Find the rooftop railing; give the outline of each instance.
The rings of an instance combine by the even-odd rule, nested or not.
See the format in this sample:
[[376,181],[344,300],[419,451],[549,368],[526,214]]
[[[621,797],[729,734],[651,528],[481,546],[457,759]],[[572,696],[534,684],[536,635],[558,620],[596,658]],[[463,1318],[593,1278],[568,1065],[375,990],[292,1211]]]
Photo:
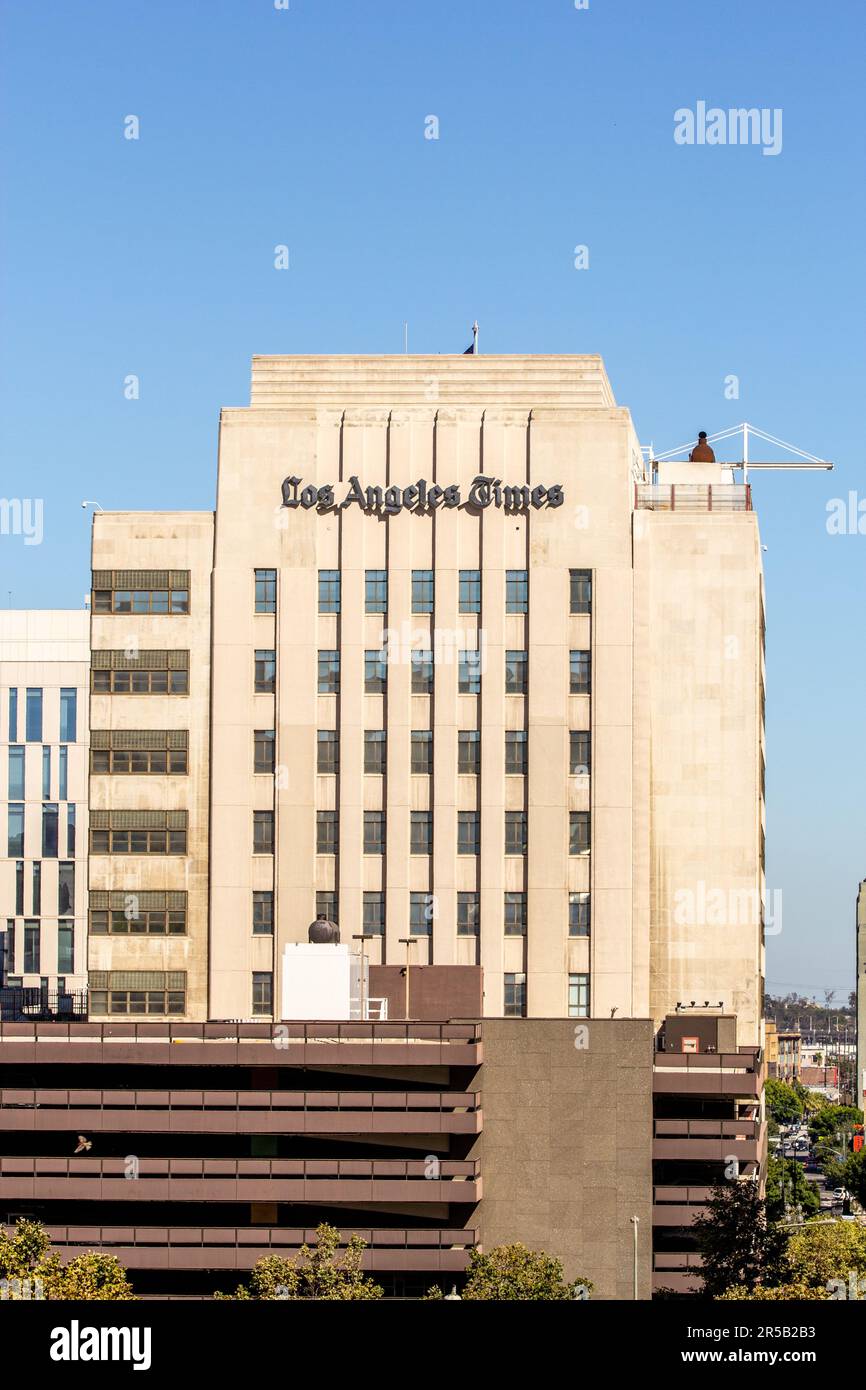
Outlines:
[[715,512],[721,513],[748,512],[752,510],[751,495],[751,486],[747,484],[637,484],[635,486],[635,509],[692,513]]

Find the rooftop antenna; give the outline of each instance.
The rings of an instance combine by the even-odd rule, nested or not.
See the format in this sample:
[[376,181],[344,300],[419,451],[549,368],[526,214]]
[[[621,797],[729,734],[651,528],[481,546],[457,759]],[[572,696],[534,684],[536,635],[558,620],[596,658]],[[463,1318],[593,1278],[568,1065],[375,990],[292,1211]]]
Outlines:
[[[749,470],[798,471],[833,471],[834,463],[820,458],[774,436],[747,422],[740,424],[707,436],[707,443],[713,443],[742,434],[742,461],[723,465],[735,469],[743,469],[743,482],[747,484]],[[797,460],[783,462],[751,460],[749,456],[752,436],[797,456]],[[694,440],[663,453],[653,455],[652,463],[669,459],[695,446],[698,441]]]
[[409,349],[408,342],[408,321],[403,321],[403,348],[404,354],[408,354]]
[[478,355],[478,340],[479,326],[477,320],[472,324],[473,341],[471,345],[464,351],[463,355]]

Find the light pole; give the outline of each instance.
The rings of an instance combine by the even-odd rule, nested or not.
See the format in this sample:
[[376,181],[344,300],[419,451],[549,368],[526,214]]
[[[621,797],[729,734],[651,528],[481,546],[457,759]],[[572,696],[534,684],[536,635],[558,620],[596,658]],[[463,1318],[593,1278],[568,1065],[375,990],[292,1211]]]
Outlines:
[[361,1019],[366,1021],[367,1015],[367,1000],[365,997],[365,968],[366,964],[365,945],[365,941],[377,939],[374,933],[359,933],[353,935],[352,939],[361,941],[360,955],[361,959],[360,1000],[360,1005]]
[[633,1299],[638,1301],[638,1234],[639,1218],[634,1214],[630,1219],[633,1229]]
[[405,983],[405,1018],[408,1023],[409,1017],[409,1008],[410,994],[409,990],[410,982],[410,947],[417,945],[418,938],[410,937],[404,938],[398,938],[400,944],[404,944],[406,948]]

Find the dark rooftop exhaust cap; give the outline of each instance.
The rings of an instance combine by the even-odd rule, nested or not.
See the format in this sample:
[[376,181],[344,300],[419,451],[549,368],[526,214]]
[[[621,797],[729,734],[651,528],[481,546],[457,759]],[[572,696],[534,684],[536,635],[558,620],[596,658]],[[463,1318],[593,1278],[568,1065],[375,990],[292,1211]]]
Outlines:
[[337,924],[327,919],[324,914],[319,914],[316,920],[309,925],[308,932],[308,939],[311,944],[340,944],[340,931]]

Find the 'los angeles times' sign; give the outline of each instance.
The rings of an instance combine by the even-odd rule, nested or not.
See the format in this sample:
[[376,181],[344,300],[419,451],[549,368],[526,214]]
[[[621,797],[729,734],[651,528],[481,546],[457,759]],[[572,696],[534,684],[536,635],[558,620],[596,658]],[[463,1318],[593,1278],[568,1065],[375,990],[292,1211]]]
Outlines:
[[548,486],[505,485],[494,476],[478,475],[473,481],[464,500],[458,483],[442,487],[422,479],[407,487],[389,486],[363,487],[356,476],[350,477],[345,495],[337,503],[334,484],[301,486],[303,479],[291,475],[282,481],[282,506],[289,508],[315,509],[321,512],[357,505],[361,510],[375,514],[396,515],[402,510],[417,512],[435,512],[438,508],[453,509],[465,505],[470,508],[483,510],[492,506],[510,512],[522,512],[545,507],[554,508],[561,506],[565,498],[562,484]]

